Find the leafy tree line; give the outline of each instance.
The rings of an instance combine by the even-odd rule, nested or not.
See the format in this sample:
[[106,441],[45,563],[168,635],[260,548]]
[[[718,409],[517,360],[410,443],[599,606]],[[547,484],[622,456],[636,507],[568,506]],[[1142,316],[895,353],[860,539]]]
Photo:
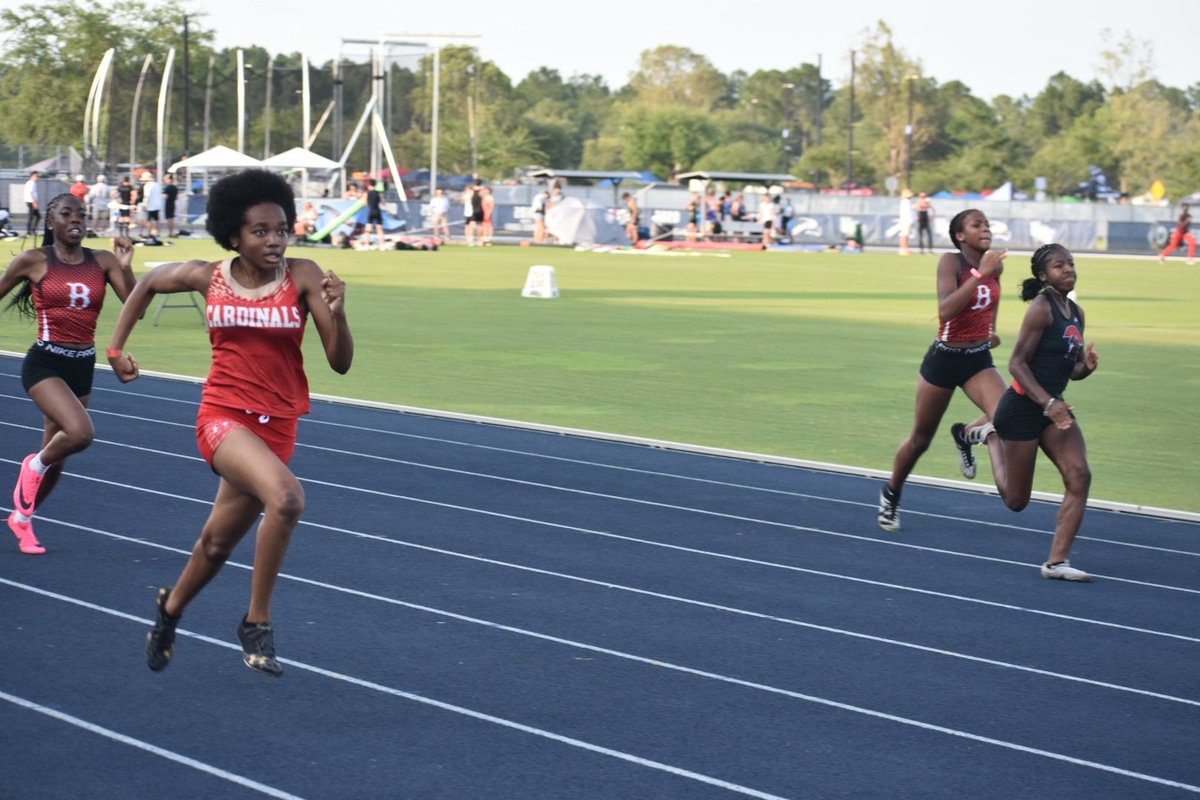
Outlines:
[[[1038,175],[1046,177],[1051,194],[1065,193],[1087,177],[1089,164],[1100,165],[1120,189],[1137,195],[1161,179],[1176,198],[1200,187],[1200,83],[1182,90],[1153,79],[1149,45],[1109,36],[1100,80],[1084,82],[1060,71],[1035,97],[1000,95],[988,103],[959,81],[942,83],[923,73],[920,62],[897,45],[887,24],[880,22],[864,32],[854,55],[853,92],[849,82],[849,56],[835,70],[806,62],[784,70],[722,73],[702,54],[668,44],[643,52],[628,84],[615,89],[595,75],[571,75],[544,66],[515,82],[470,47],[446,46],[440,53],[439,169],[505,179],[515,168],[536,163],[561,168],[646,170],[665,178],[682,169],[789,173],[823,187],[854,183],[880,188],[890,175],[918,191],[988,188],[1008,180],[1030,192]],[[152,161],[157,91],[168,48],[177,50],[166,140],[172,159],[203,149],[206,89],[211,71],[210,144],[237,145],[236,49],[214,50],[212,32],[192,16],[188,26],[188,85],[183,81],[183,9],[180,1],[118,0],[101,9],[59,0],[0,11],[0,103],[0,148],[26,143],[70,144],[82,150],[83,110],[95,70],[107,48],[117,49],[101,124],[101,161],[112,164],[128,161],[133,95],[146,53],[153,56],[139,108],[138,160]],[[278,152],[301,143],[301,53],[271,54],[259,47],[246,47],[246,152]],[[388,66],[383,111],[398,164],[412,169],[428,165],[431,141],[432,55]],[[314,123],[340,86],[343,117],[323,126],[312,148],[337,159],[372,90],[370,64],[338,61],[309,66]],[[348,159],[351,168],[366,167],[368,143],[364,135]],[[269,60],[271,111],[266,114]]]

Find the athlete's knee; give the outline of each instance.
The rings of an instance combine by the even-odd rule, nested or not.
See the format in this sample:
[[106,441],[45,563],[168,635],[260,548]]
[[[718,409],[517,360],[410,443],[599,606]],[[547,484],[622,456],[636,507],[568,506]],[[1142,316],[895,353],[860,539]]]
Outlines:
[[1069,494],[1085,494],[1089,491],[1092,478],[1091,470],[1085,462],[1068,468],[1063,471],[1064,487]]
[[293,524],[298,522],[303,513],[305,506],[305,496],[302,488],[298,482],[293,482],[275,489],[265,500],[265,509],[267,514],[277,516]]
[[63,433],[66,438],[66,444],[70,453],[77,453],[87,448],[93,443],[95,436],[95,429],[89,418],[68,430],[64,430]]
[[219,534],[207,528],[201,534],[198,551],[208,561],[215,565],[223,565],[228,559],[236,546],[237,540]]
[[1012,511],[1017,512],[1023,511],[1028,505],[1031,499],[1029,494],[1023,495],[1014,495],[1004,496],[1003,500],[1007,508]]

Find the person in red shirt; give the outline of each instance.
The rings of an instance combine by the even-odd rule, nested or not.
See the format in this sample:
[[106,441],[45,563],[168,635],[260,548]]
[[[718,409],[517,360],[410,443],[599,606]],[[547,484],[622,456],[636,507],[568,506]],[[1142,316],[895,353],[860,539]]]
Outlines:
[[1194,264],[1194,260],[1197,243],[1195,237],[1190,232],[1191,217],[1188,204],[1182,204],[1180,216],[1177,221],[1176,227],[1171,236],[1169,243],[1160,254],[1158,259],[1160,263],[1164,263],[1167,256],[1174,252],[1185,241],[1188,245],[1187,264]]
[[[990,420],[1007,386],[993,363],[991,352],[1000,343],[994,327],[1000,296],[999,278],[1007,251],[991,250],[991,229],[985,214],[972,208],[958,213],[950,222],[948,235],[959,252],[942,254],[937,266],[937,285],[939,326],[936,339],[927,351],[918,375],[914,428],[895,454],[891,478],[882,486],[877,522],[886,531],[900,531],[899,502],[904,482],[930,444],[957,388],[961,388],[985,415],[968,426],[975,429]],[[966,424],[953,425],[952,434],[959,452],[960,469],[965,477],[974,478],[977,466],[965,434]]]
[[146,656],[150,670],[164,670],[172,657],[176,626],[185,608],[217,574],[260,514],[249,607],[237,629],[247,667],[275,676],[283,674],[275,653],[270,599],[293,532],[304,509],[304,491],[288,466],[295,446],[298,418],[309,411],[308,386],[301,355],[301,343],[309,317],[316,326],[329,366],[342,375],[351,367],[354,346],[345,311],[345,284],[331,271],[325,272],[311,259],[284,256],[296,219],[293,191],[282,177],[264,170],[246,170],[219,180],[212,188],[207,205],[207,230],[218,244],[237,255],[221,261],[198,260],[163,264],[139,279],[115,327],[108,351],[108,360],[122,383],[139,377],[137,361],[122,348],[155,294],[194,291],[204,294],[213,357],[197,419],[197,441],[202,456],[220,479],[214,504],[188,562],[174,586],[158,590],[155,624],[147,635]]
[[94,437],[94,428],[86,407],[90,399],[95,361],[95,330],[108,284],[123,302],[132,291],[135,283],[132,267],[133,246],[127,238],[113,239],[114,252],[86,248],[81,245],[86,232],[86,203],[69,193],[53,197],[46,211],[46,227],[42,247],[21,252],[11,261],[0,280],[0,299],[24,283],[9,305],[37,322],[37,338],[22,363],[22,385],[44,416],[42,449],[24,458],[13,495],[14,507],[7,520],[23,554],[40,554],[46,552],[33,531],[32,517],[54,488],[68,456],[88,448]]
[[76,182],[68,189],[69,193],[76,197],[86,204],[88,195],[92,188],[84,182],[84,175],[80,174],[76,176]]

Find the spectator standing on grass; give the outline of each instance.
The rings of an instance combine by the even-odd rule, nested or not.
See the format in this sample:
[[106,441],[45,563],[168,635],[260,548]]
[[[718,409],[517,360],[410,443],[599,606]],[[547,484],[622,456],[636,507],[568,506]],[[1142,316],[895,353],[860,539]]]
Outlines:
[[105,175],[99,175],[89,191],[88,200],[89,217],[92,229],[99,235],[107,233],[111,228],[111,212],[110,208],[111,196],[111,187],[107,184]]
[[913,214],[912,193],[910,189],[906,188],[901,192],[898,213],[899,255],[906,256],[910,254],[909,246],[913,220]]
[[545,242],[547,237],[546,224],[546,214],[548,209],[550,194],[548,191],[544,190],[536,194],[531,204],[531,208],[534,221],[534,244],[541,244]]
[[71,194],[61,194],[49,201],[42,247],[18,253],[0,277],[0,299],[22,284],[9,306],[37,323],[36,341],[27,352],[21,368],[22,386],[44,417],[40,449],[23,459],[13,495],[14,508],[7,520],[22,553],[39,554],[46,552],[34,533],[33,518],[56,485],[68,457],[89,447],[94,439],[94,426],[87,409],[91,393],[95,361],[95,330],[109,285],[123,302],[135,287],[132,266],[133,246],[127,238],[113,239],[113,252],[82,247],[86,231],[86,205]]
[[86,184],[84,175],[80,174],[76,176],[76,182],[69,188],[68,192],[77,198],[86,205],[87,198],[91,188]]
[[135,190],[128,175],[124,176],[114,192],[117,205],[117,214],[116,227],[118,236],[129,236],[133,210],[136,200]]
[[917,215],[919,249],[922,254],[927,253],[926,246],[929,253],[933,252],[932,222],[934,214],[933,204],[925,192],[920,192],[915,207]]
[[142,174],[142,204],[145,211],[145,218],[146,232],[150,241],[159,244],[160,224],[163,207],[163,197],[162,186],[149,171]]
[[778,231],[778,235],[781,241],[786,241],[790,242],[790,225],[795,213],[794,206],[790,197],[785,195],[780,206],[780,226]]
[[163,199],[163,215],[166,224],[168,237],[175,238],[175,219],[177,211],[176,206],[179,190],[173,174],[169,173],[164,176],[162,189]]
[[376,232],[378,250],[385,250],[385,243],[383,223],[382,198],[382,184],[371,181],[364,181],[363,188],[368,212],[366,226],[364,234],[364,242],[369,249],[371,232]]
[[482,195],[481,200],[482,220],[480,230],[481,245],[491,246],[494,233],[494,224],[495,198],[490,187],[482,187],[481,190]]
[[450,201],[446,196],[444,189],[438,188],[430,202],[430,210],[432,225],[432,233],[434,237],[439,236],[439,230],[446,241],[450,239],[449,221]]
[[886,531],[900,531],[899,508],[901,493],[906,480],[933,439],[956,389],[961,389],[985,415],[967,426],[956,424],[950,430],[959,455],[960,469],[965,478],[975,478],[977,464],[964,431],[990,421],[1005,390],[1004,380],[992,360],[991,351],[1000,344],[994,326],[1000,297],[999,277],[1003,270],[1006,251],[992,251],[990,226],[986,216],[980,210],[970,209],[960,212],[950,222],[949,235],[958,252],[943,254],[938,261],[936,279],[939,324],[935,340],[926,352],[917,380],[915,416],[912,430],[896,451],[891,474],[880,493],[877,523]]
[[777,211],[776,206],[769,194],[764,194],[761,202],[759,206],[756,219],[763,229],[762,238],[762,244],[767,247],[773,243],[775,220]]
[[40,174],[36,171],[32,171],[28,180],[24,185],[23,193],[24,201],[27,207],[27,227],[26,236],[35,235],[39,229],[38,224],[42,217],[40,209],[38,181]]
[[1188,245],[1187,264],[1194,264],[1194,260],[1197,243],[1194,235],[1190,233],[1190,225],[1192,221],[1188,204],[1182,204],[1180,214],[1168,244],[1158,257],[1159,263],[1164,263],[1167,256],[1171,254],[1185,241]]
[[285,178],[265,170],[248,169],[220,179],[209,194],[206,227],[218,245],[236,255],[220,261],[196,260],[163,264],[140,278],[117,322],[108,349],[108,361],[122,383],[139,377],[137,362],[123,348],[137,321],[145,314],[155,294],[197,291],[204,295],[213,362],[204,387],[196,428],[200,453],[220,480],[212,509],[181,575],[172,587],[159,589],[154,624],[146,638],[145,652],[148,668],[159,672],[171,663],[177,623],[187,606],[219,572],[252,525],[258,520],[249,607],[236,628],[246,666],[274,677],[283,674],[274,646],[271,599],[293,532],[304,510],[304,490],[288,466],[294,450],[299,417],[309,412],[310,400],[301,347],[308,318],[316,326],[327,362],[339,375],[349,371],[355,348],[345,313],[345,285],[332,271],[324,272],[312,259],[285,257],[295,221],[295,198]]
[[1099,366],[1093,343],[1084,344],[1084,312],[1069,296],[1076,286],[1077,275],[1073,255],[1060,244],[1041,246],[1031,257],[1031,276],[1023,281],[1021,299],[1030,302],[1008,365],[1013,381],[1001,398],[992,421],[966,430],[967,441],[988,443],[996,486],[1008,509],[1021,512],[1030,502],[1035,468],[1039,449],[1051,459],[1063,477],[1064,493],[1049,554],[1039,570],[1044,578],[1077,581],[1090,581],[1091,575],[1070,565],[1069,552],[1082,522],[1090,487],[1091,475],[1082,429],[1062,395],[1069,382],[1089,377]]
[[636,245],[639,240],[639,209],[636,199],[629,193],[624,193],[621,198],[625,203],[628,216],[628,221],[626,222],[625,231],[630,243]]
[[464,235],[467,246],[473,246],[476,234],[476,224],[474,220],[474,198],[476,191],[474,184],[469,184],[464,190],[461,200],[463,208],[464,220]]

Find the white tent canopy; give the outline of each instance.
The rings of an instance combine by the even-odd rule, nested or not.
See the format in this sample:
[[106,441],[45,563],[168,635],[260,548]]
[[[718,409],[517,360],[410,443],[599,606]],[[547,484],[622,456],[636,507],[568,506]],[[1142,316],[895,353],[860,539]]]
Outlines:
[[181,169],[192,171],[200,171],[226,169],[243,169],[263,166],[263,162],[250,156],[243,154],[223,145],[219,145],[210,149],[184,159],[172,165],[167,171],[173,173]]
[[334,170],[341,169],[342,165],[338,162],[301,147],[295,147],[287,151],[270,157],[261,162],[263,167],[281,169]]

